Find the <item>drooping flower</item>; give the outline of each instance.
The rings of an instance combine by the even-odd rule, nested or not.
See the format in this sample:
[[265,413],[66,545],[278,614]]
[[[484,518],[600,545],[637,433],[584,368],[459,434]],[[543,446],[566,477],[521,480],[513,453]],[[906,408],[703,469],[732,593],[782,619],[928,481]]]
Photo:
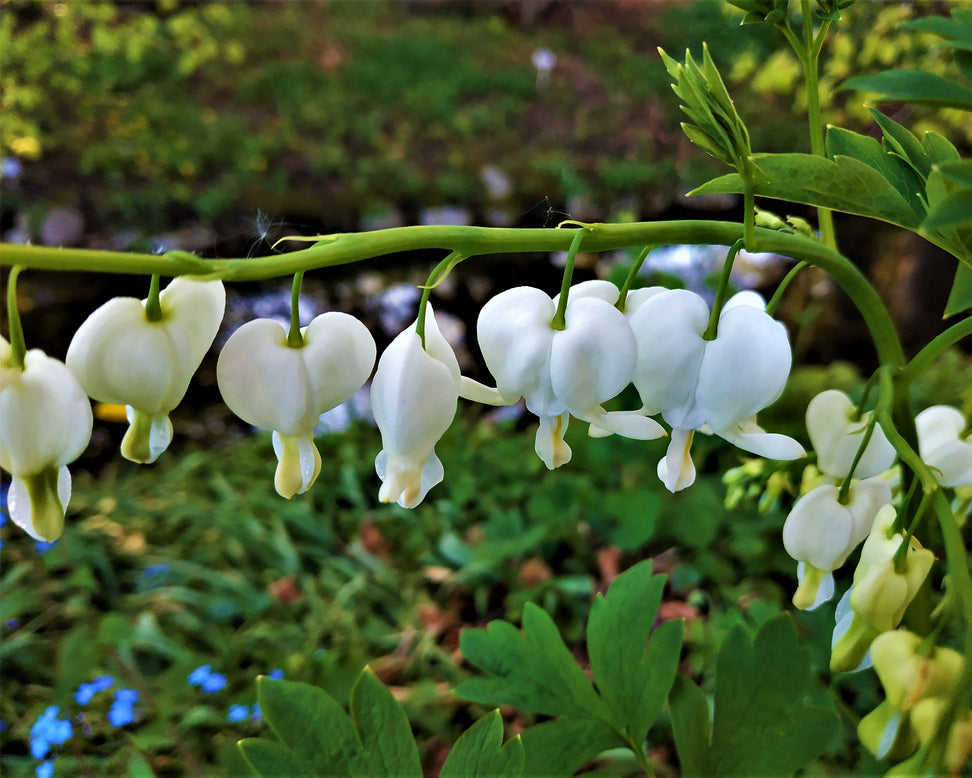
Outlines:
[[560,301],[533,287],[519,287],[503,292],[486,303],[479,316],[477,326],[478,339],[485,362],[496,381],[496,392],[467,380],[463,384],[463,396],[478,401],[511,404],[523,398],[528,409],[540,418],[535,450],[550,470],[570,460],[571,452],[563,438],[570,416],[589,422],[597,429],[647,441],[665,435],[660,425],[638,412],[606,412],[601,405],[616,396],[631,382],[637,354],[636,340],[624,316],[614,306],[619,290],[607,281],[589,281],[571,288],[565,313],[565,328],[557,331],[551,324]]
[[[856,408],[846,394],[838,390],[827,390],[816,395],[808,405],[805,418],[808,434],[817,456],[817,467],[832,478],[842,479],[848,476],[850,468],[863,440],[872,412],[863,413],[860,419],[855,419]],[[876,424],[870,439],[853,473],[854,478],[866,479],[879,474],[890,468],[896,457],[896,452],[885,435],[880,425]]]
[[862,549],[860,559],[854,574],[853,585],[846,596],[851,610],[840,618],[835,628],[831,659],[831,671],[852,671],[862,663],[873,640],[880,634],[896,628],[934,563],[934,553],[924,548],[912,535],[899,566],[894,561],[905,539],[904,533],[892,531],[896,515],[893,506],[885,505],[878,513]]
[[956,487],[972,484],[972,438],[967,433],[963,438],[963,432],[966,428],[966,422],[960,411],[949,406],[932,406],[919,413],[915,420],[919,441],[920,454],[923,461],[931,467],[940,485],[947,487]]
[[268,319],[259,319],[246,323],[233,333],[221,351],[217,364],[218,385],[226,405],[239,417],[256,427],[273,430],[273,446],[279,461],[274,481],[278,493],[288,499],[309,489],[321,470],[321,459],[312,437],[321,414],[345,402],[368,380],[375,362],[376,346],[367,328],[351,315],[329,311],[318,316],[302,331],[303,345],[298,348],[289,347],[287,333],[281,323]]
[[842,566],[850,554],[867,536],[880,509],[891,502],[892,493],[888,484],[880,478],[873,477],[862,481],[854,481],[850,487],[846,504],[840,504],[838,486],[827,484],[818,486],[797,500],[787,518],[783,528],[783,544],[788,554],[800,563],[798,569],[800,584],[793,598],[794,606],[803,609],[811,609],[830,599],[834,591],[832,572]]
[[75,460],[87,446],[92,431],[93,419],[90,403],[78,381],[62,362],[46,356],[41,350],[31,349],[25,354],[23,369],[12,363],[11,345],[0,337],[0,466],[13,476],[7,496],[7,509],[12,520],[37,541],[55,541],[63,531],[65,511],[71,494],[71,479],[67,464]]
[[673,429],[667,456],[658,465],[658,475],[673,493],[694,483],[695,469],[689,452],[695,430],[711,431],[746,451],[774,459],[794,459],[806,453],[796,441],[784,435],[767,433],[755,423],[755,414],[776,400],[782,392],[791,367],[791,352],[785,327],[763,311],[762,297],[745,291],[728,300],[719,317],[717,337],[710,341],[703,337],[709,321],[709,308],[700,296],[692,292],[654,287],[633,292],[626,299],[626,316],[635,335],[638,349],[633,381],[644,403],[643,413],[660,413]]
[[398,502],[402,507],[411,508],[420,504],[430,489],[444,479],[444,468],[435,453],[435,445],[451,424],[457,409],[461,379],[459,365],[452,348],[438,328],[431,305],[427,304],[424,328],[425,348],[414,324],[399,334],[381,355],[371,388],[372,409],[382,437],[383,448],[375,460],[376,471],[382,482],[378,498],[383,502]]
[[88,395],[97,401],[126,406],[130,426],[123,440],[121,450],[126,459],[141,463],[153,463],[171,442],[172,430],[168,415],[181,401],[193,376],[215,337],[225,309],[225,292],[220,281],[205,282],[180,277],[174,279],[160,295],[161,319],[149,320],[144,302],[133,298],[114,298],[93,312],[75,334],[67,353],[66,364],[78,379]]

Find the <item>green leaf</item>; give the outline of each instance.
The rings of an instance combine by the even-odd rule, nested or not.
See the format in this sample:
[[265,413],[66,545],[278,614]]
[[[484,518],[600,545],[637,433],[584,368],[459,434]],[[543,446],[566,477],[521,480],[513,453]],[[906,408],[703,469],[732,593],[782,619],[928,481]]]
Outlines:
[[674,678],[681,648],[682,621],[672,621],[662,625],[652,634],[654,622],[666,580],[664,575],[651,576],[651,561],[644,561],[620,575],[611,585],[606,597],[598,595],[591,608],[587,629],[587,644],[595,682],[618,730],[626,733],[633,744],[641,744],[661,710]]
[[972,44],[972,11],[957,8],[952,11],[951,18],[942,16],[929,16],[900,23],[899,27],[907,29],[934,33],[943,37],[961,40]]
[[257,774],[266,778],[273,778],[277,776],[306,776],[315,775],[315,770],[299,759],[292,751],[281,744],[266,739],[256,738],[248,738],[238,742],[238,747],[244,758],[249,765]]
[[922,228],[937,230],[964,224],[972,224],[972,189],[965,189],[948,196],[937,204],[928,214],[922,224]]
[[687,679],[677,678],[669,703],[675,741],[685,776],[790,775],[821,755],[838,733],[839,721],[834,711],[814,706],[809,699],[815,686],[807,650],[800,646],[792,619],[784,614],[764,623],[753,642],[740,624],[732,629],[721,647],[716,666],[714,708],[710,743],[708,706],[701,690]]
[[349,774],[361,747],[352,722],[339,703],[324,691],[308,684],[283,680],[274,680],[261,676],[257,682],[257,694],[262,716],[277,737],[294,752],[297,757],[322,774],[335,775]]
[[[805,204],[878,219],[911,229],[918,229],[922,216],[902,197],[889,180],[869,165],[850,157],[837,157],[834,161],[810,154],[786,153],[782,154],[756,154],[751,157],[755,167],[754,190],[756,195]],[[694,190],[689,194],[744,193],[742,178],[737,174],[730,174],[711,180]]]
[[498,620],[491,622],[486,629],[472,629],[463,631],[459,640],[462,654],[473,664],[485,672],[488,676],[469,679],[460,684],[455,691],[458,696],[491,706],[507,704],[528,712],[586,718],[593,716],[606,720],[610,718],[605,706],[564,644],[550,616],[532,602],[524,607],[522,633],[509,623]]
[[708,763],[719,775],[787,775],[803,767],[822,753],[837,733],[838,721],[834,712],[809,705],[804,698],[813,682],[808,651],[800,646],[792,619],[787,614],[765,622],[752,643],[742,626],[738,625],[729,633],[720,651],[717,662],[712,742]]
[[871,167],[889,181],[895,189],[910,205],[918,214],[925,210],[924,186],[920,177],[897,155],[889,154],[879,141],[873,138],[840,128],[831,126],[827,130],[826,141],[827,156],[832,159],[840,156],[853,158]]
[[419,778],[423,775],[419,753],[406,715],[391,693],[367,666],[362,672],[353,688],[350,703],[351,714],[362,746],[362,762],[368,774],[377,775],[413,776]]
[[972,307],[972,270],[969,266],[960,264],[957,268],[949,297],[947,301],[944,314],[946,318],[962,312]]
[[606,750],[627,745],[618,733],[604,723],[589,719],[560,718],[529,727],[521,733],[525,756],[523,774],[527,776],[571,776],[584,764]]
[[854,76],[845,82],[844,86],[850,89],[878,93],[874,99],[880,102],[905,102],[955,108],[962,110],[972,110],[972,89],[956,81],[929,72],[908,70],[889,70],[878,74]]
[[503,729],[502,720],[498,710],[481,718],[459,737],[449,754],[440,773],[440,778],[476,778],[480,776],[513,777],[522,775],[524,763],[524,748],[519,736],[512,738],[503,746]]
[[915,135],[905,127],[879,111],[871,107],[870,113],[882,130],[883,136],[883,144],[888,147],[913,169],[920,176],[922,180],[926,180],[931,171],[932,161],[929,157],[927,151]]
[[972,188],[972,159],[966,159],[955,162],[952,162],[938,165],[938,172],[943,178],[952,183],[957,184],[961,187]]
[[674,739],[681,768],[681,774],[687,778],[712,774],[708,768],[708,755],[711,732],[711,723],[708,705],[704,694],[698,686],[680,674],[675,680],[668,702]]

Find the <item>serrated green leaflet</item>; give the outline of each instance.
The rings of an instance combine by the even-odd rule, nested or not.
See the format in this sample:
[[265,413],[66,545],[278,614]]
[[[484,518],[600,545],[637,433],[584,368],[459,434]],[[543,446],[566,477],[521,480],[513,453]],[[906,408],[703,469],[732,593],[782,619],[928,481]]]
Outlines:
[[260,776],[307,776],[315,774],[315,770],[297,757],[292,751],[282,744],[263,739],[253,738],[249,738],[239,741],[238,746],[248,764]]
[[972,268],[960,264],[957,268],[943,316],[949,317],[972,307]]
[[972,110],[972,89],[950,79],[926,71],[894,70],[872,75],[855,76],[847,80],[844,85],[848,88],[857,90],[877,93],[876,100],[880,102],[906,102],[967,110]]
[[586,762],[608,749],[626,746],[624,739],[608,725],[591,719],[560,718],[529,727],[521,735],[526,755],[523,774],[527,776],[571,776]]
[[396,775],[421,777],[422,771],[418,752],[407,717],[391,694],[369,669],[365,669],[358,678],[351,695],[351,716],[326,692],[309,684],[261,678],[257,681],[258,699],[263,717],[281,742],[253,739],[241,740],[240,747],[248,762],[262,775],[308,774],[336,776]]
[[555,716],[560,715],[610,720],[607,709],[564,644],[550,616],[532,602],[524,607],[522,632],[505,621],[492,621],[485,630],[466,630],[461,634],[460,645],[464,657],[489,675],[464,681],[454,690],[458,696],[487,705],[509,704],[526,711]]
[[523,774],[524,760],[524,748],[519,736],[512,738],[504,746],[502,721],[498,711],[493,711],[477,721],[459,737],[449,754],[440,773],[440,778],[478,778],[482,776],[509,777],[514,778]]
[[391,693],[367,666],[362,672],[353,689],[350,702],[351,715],[361,744],[361,761],[367,775],[422,776],[421,761],[408,719],[404,712]]
[[813,684],[808,652],[800,646],[792,620],[787,614],[765,622],[753,641],[738,624],[725,639],[717,660],[711,743],[705,743],[705,725],[708,713],[703,693],[686,679],[680,679],[672,696],[671,707],[674,735],[685,775],[764,776],[789,775],[821,755],[838,731],[838,721],[834,712],[809,704],[806,698]]
[[613,582],[606,597],[598,595],[591,608],[587,629],[588,650],[596,684],[601,695],[610,710],[615,727],[636,744],[642,744],[649,728],[660,712],[675,675],[681,645],[682,625],[679,620],[663,624],[652,634],[654,622],[666,580],[664,576],[651,576],[651,561],[645,561],[625,572]]
[[[754,189],[756,195],[821,207],[848,213],[875,218],[915,230],[922,218],[886,178],[869,165],[849,157],[839,157],[834,160],[807,154],[785,153],[781,154],[755,154],[751,158],[754,164]],[[737,174],[729,174],[712,180],[695,189],[689,194],[744,193],[743,179]]]

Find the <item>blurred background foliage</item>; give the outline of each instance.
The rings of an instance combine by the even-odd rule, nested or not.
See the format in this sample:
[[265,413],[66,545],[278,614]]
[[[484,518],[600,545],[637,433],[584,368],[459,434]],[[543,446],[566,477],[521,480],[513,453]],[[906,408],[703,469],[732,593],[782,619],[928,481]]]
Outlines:
[[[619,201],[639,214],[659,213],[721,167],[689,146],[678,127],[678,108],[655,50],[660,45],[674,53],[707,41],[753,134],[756,151],[804,149],[803,98],[798,63],[775,30],[737,26],[738,12],[717,0],[676,3],[641,0],[595,3],[552,0],[369,0],[365,2],[134,2],[5,0],[0,26],[0,81],[3,115],[0,150],[25,166],[18,185],[5,192],[5,216],[54,202],[78,206],[96,230],[171,230],[195,219],[227,229],[233,218],[257,208],[341,226],[394,206],[410,213],[422,205],[455,204],[482,210],[498,199],[516,217],[544,197],[560,210],[574,197],[605,218]],[[822,87],[832,93],[848,76],[894,67],[928,67],[932,35],[894,29],[904,18],[942,10],[941,3],[861,3],[847,13],[827,46]],[[920,130],[935,127],[959,143],[972,141],[972,131],[958,114],[901,107],[895,118]],[[841,93],[826,120],[859,130],[872,126],[859,94]],[[493,194],[482,179],[485,166],[497,166],[513,189]],[[548,78],[538,78],[532,55],[547,49],[557,58]],[[930,68],[948,68],[947,55],[932,52]]]

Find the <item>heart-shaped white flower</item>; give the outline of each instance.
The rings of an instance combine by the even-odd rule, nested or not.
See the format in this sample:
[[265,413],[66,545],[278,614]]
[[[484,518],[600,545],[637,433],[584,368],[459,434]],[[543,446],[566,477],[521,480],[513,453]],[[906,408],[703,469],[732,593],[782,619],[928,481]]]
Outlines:
[[[813,447],[817,454],[817,465],[820,470],[833,478],[842,479],[847,477],[854,459],[860,447],[872,412],[864,413],[860,419],[854,419],[856,408],[847,395],[837,390],[827,390],[816,395],[809,403],[806,412],[806,427]],[[890,468],[896,457],[896,452],[877,423],[871,437],[853,473],[854,478],[870,478]]]

